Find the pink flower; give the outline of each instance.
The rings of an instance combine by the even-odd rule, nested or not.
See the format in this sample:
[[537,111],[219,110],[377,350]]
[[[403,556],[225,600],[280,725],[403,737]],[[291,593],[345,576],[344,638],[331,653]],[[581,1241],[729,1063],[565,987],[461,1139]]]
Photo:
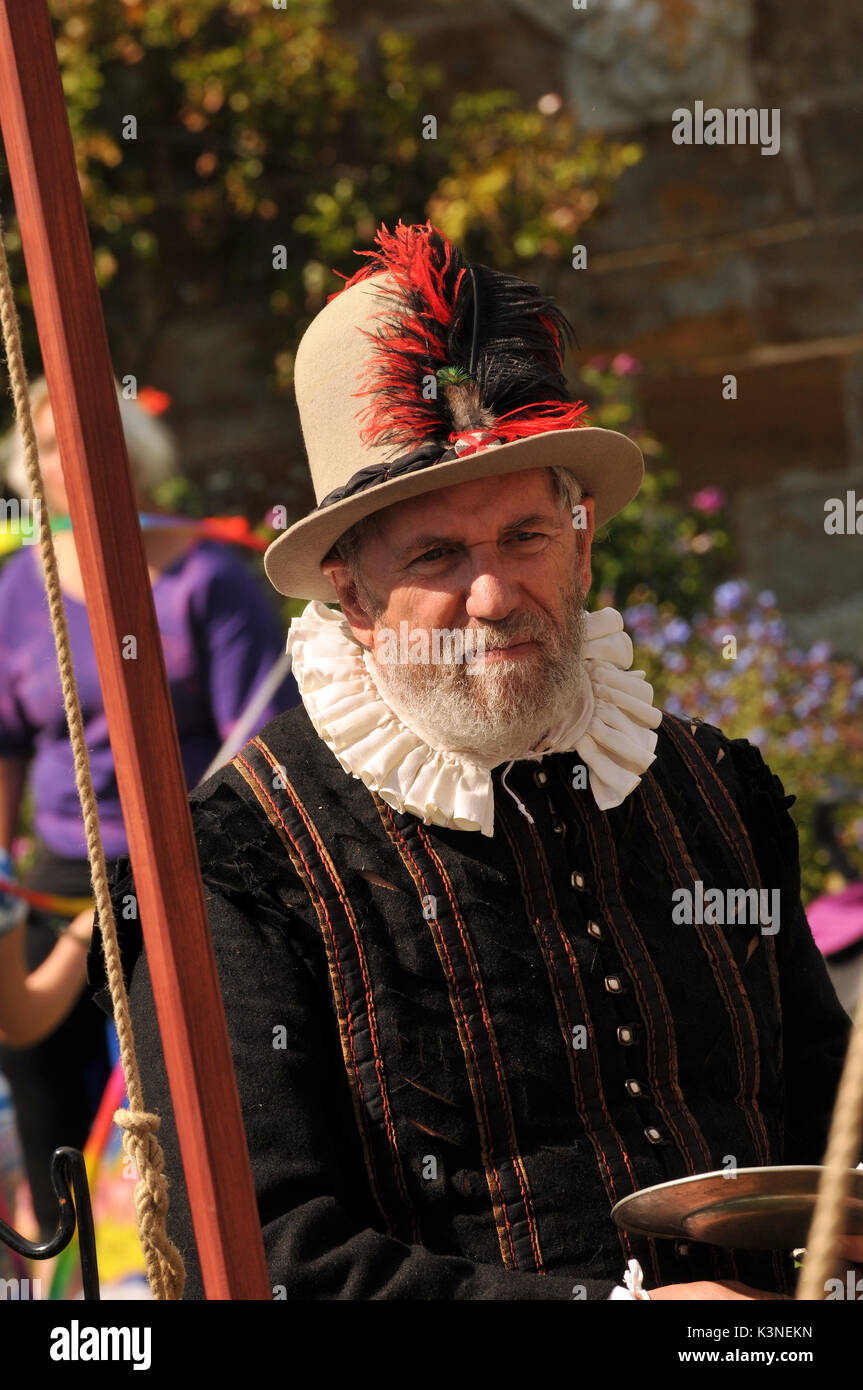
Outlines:
[[714,487],[704,487],[689,497],[689,502],[697,511],[707,515],[720,511],[726,502],[726,495],[721,489]]
[[21,860],[30,850],[33,844],[32,837],[25,835],[14,837],[10,849],[10,853],[14,862]]
[[619,375],[632,375],[640,373],[642,369],[641,362],[637,359],[629,354],[625,353],[619,353],[612,359],[611,367],[614,372]]

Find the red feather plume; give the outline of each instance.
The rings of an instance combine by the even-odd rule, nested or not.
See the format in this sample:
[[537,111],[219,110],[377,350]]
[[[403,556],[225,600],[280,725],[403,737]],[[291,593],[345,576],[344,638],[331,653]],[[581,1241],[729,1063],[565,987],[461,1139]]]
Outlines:
[[[571,401],[562,367],[566,339],[575,336],[571,325],[557,306],[534,286],[480,264],[467,265],[460,251],[429,221],[420,226],[399,223],[391,233],[384,223],[374,236],[378,249],[355,252],[368,262],[346,280],[340,293],[374,275],[387,274],[392,283],[378,287],[391,302],[378,316],[376,331],[361,330],[376,346],[355,396],[372,395],[373,401],[358,413],[363,442],[418,445],[432,439],[447,441],[483,428],[506,440],[584,424],[585,403]],[[443,367],[460,369],[456,380],[436,379]],[[439,384],[431,398],[426,388],[430,376]]]

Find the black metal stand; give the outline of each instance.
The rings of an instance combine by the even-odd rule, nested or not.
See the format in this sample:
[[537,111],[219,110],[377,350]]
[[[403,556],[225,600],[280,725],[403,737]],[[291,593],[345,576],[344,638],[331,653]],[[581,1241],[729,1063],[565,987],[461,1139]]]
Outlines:
[[55,1256],[68,1246],[75,1232],[77,1218],[84,1301],[100,1301],[100,1296],[94,1226],[84,1158],[80,1151],[69,1147],[55,1149],[52,1156],[50,1174],[53,1187],[59,1203],[59,1220],[57,1232],[47,1243],[40,1245],[27,1241],[0,1218],[0,1240],[24,1258],[36,1260],[48,1259]]

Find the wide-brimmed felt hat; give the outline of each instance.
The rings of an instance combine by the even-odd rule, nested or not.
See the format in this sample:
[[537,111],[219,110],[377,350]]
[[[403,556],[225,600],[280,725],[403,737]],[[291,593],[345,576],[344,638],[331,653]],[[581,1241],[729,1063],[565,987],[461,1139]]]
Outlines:
[[278,591],[289,596],[333,602],[338,596],[319,566],[341,535],[360,519],[400,501],[463,482],[537,468],[560,466],[570,470],[594,503],[597,528],[634,498],[645,474],[641,450],[625,434],[587,424],[584,402],[572,400],[563,371],[564,346],[574,335],[569,319],[534,285],[465,259],[433,225],[406,226],[400,222],[391,234],[384,225],[375,236],[380,250],[357,253],[370,259],[320,311],[301,338],[295,360],[295,392],[317,506],[270,545],[264,558],[267,575]]

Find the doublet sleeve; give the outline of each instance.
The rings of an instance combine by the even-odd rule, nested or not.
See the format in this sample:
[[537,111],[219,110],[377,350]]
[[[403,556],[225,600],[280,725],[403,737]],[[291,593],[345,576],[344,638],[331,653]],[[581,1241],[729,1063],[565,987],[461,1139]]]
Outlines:
[[837,998],[824,961],[809,928],[800,894],[799,832],[788,810],[797,797],[786,796],[783,784],[764,761],[759,750],[745,739],[725,740],[738,780],[741,813],[751,839],[763,887],[781,889],[781,919],[774,939],[780,986],[783,1054],[785,1163],[821,1163],[826,1146],[834,1102],[850,1034],[851,1022]]
[[[341,1054],[331,997],[324,991],[311,944],[317,929],[302,908],[302,890],[268,827],[225,785],[192,808],[208,910],[274,1299],[607,1299],[615,1281],[512,1271],[395,1240],[377,1229]],[[123,898],[135,892],[127,861],[120,861],[112,882],[112,899],[124,939],[124,963],[130,978],[130,1001],[146,1105],[162,1116],[160,1135],[171,1182],[169,1232],[187,1263],[186,1299],[204,1298],[147,964],[136,929],[120,922]],[[99,961],[91,957],[91,982],[100,983]]]

